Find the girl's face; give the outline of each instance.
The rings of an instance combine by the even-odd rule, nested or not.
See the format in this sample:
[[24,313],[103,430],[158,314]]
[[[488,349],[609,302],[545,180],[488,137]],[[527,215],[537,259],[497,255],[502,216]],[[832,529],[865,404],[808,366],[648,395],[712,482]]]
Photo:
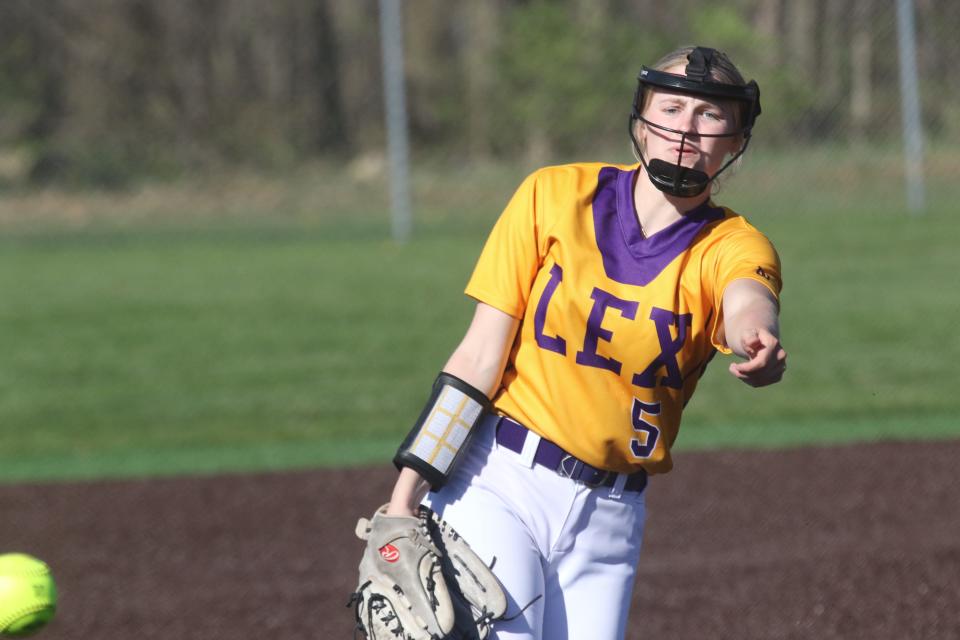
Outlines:
[[[657,158],[675,165],[680,159],[681,166],[698,169],[712,176],[721,168],[727,156],[736,153],[742,145],[742,137],[738,135],[723,137],[707,137],[701,134],[721,134],[734,132],[739,129],[736,107],[733,103],[666,90],[658,89],[652,91],[642,116],[652,123],[687,134],[681,147],[682,135],[640,123],[640,141],[649,159]],[[678,67],[665,70],[670,73],[683,73],[683,68]]]

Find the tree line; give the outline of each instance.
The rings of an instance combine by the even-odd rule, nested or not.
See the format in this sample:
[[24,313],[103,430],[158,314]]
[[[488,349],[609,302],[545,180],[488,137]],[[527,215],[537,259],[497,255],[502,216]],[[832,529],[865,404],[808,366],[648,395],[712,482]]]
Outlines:
[[[246,164],[279,168],[311,157],[341,160],[384,146],[378,0],[2,0],[0,10],[0,144],[27,152],[31,180],[115,184],[142,174],[173,175],[213,165]],[[522,156],[541,159],[623,139],[637,70],[680,44],[705,44],[725,50],[761,86],[765,118],[761,119],[766,144],[791,144],[806,140],[857,140],[896,135],[898,76],[894,0],[734,0],[722,4],[694,0],[408,0],[403,2],[406,82],[411,140],[417,153],[472,160]],[[960,2],[914,0],[926,124],[937,131],[960,127],[954,105],[960,93],[958,74],[951,72],[960,56],[954,36],[960,26]]]

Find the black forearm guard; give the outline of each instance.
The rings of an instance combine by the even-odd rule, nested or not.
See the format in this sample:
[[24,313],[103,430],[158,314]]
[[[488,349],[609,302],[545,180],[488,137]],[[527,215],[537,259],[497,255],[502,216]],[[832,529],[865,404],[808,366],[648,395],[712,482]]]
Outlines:
[[485,411],[489,411],[491,406],[486,394],[453,375],[441,372],[435,380],[430,397],[413,428],[401,444],[393,461],[397,468],[408,467],[415,470],[428,481],[434,490],[441,488],[447,481],[468,445],[477,424]]

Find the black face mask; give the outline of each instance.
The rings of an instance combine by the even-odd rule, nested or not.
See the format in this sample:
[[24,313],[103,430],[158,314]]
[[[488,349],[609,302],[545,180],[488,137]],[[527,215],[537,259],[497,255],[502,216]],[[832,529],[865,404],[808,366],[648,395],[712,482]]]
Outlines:
[[[637,154],[649,178],[657,189],[676,197],[694,197],[703,193],[710,183],[746,151],[756,118],[761,112],[758,86],[754,80],[742,86],[712,82],[708,80],[715,50],[698,46],[688,57],[688,64],[682,76],[643,67],[638,77],[638,84],[628,125],[630,136]],[[720,134],[703,134],[672,129],[650,122],[641,115],[639,110],[646,87],[666,89],[696,96],[737,101],[747,104],[743,126],[737,131]],[[681,163],[684,146],[689,136],[706,137],[733,137],[743,135],[744,142],[739,151],[732,157],[712,176],[700,170],[684,167]],[[675,164],[659,159],[646,160],[634,133],[636,121],[660,130],[681,135],[680,150]]]

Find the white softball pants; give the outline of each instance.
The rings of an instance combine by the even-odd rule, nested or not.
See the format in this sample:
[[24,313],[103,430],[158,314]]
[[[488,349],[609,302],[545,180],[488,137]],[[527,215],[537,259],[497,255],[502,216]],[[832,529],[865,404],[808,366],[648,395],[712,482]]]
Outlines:
[[496,560],[493,569],[507,593],[509,618],[540,596],[519,618],[495,624],[493,637],[497,640],[619,640],[624,637],[636,567],[640,552],[645,515],[644,493],[620,492],[614,487],[589,488],[531,461],[537,436],[530,433],[522,455],[496,444],[491,421],[484,421],[454,475],[444,488],[423,500],[456,529],[488,564]]

